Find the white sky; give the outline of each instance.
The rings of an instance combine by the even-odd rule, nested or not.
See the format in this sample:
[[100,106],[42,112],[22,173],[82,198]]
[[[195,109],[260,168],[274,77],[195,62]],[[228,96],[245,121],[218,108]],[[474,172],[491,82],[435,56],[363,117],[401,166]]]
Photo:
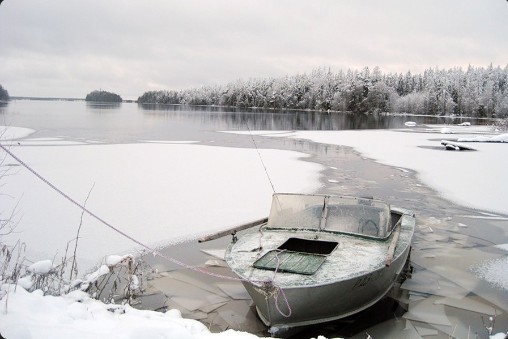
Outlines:
[[383,72],[420,72],[429,67],[449,68],[456,66],[487,66],[491,63],[504,67],[508,61],[508,24],[508,2],[503,0],[390,0],[378,1],[356,0],[282,0],[278,1],[258,0],[188,0],[184,1],[166,0],[135,1],[129,0],[88,1],[66,0],[4,0],[0,7],[0,83],[13,96],[83,97],[91,91],[100,88],[120,94],[125,99],[135,99],[147,90],[180,89],[210,84],[223,84],[241,78],[275,77],[308,72],[318,67],[329,67],[333,70],[379,66]]

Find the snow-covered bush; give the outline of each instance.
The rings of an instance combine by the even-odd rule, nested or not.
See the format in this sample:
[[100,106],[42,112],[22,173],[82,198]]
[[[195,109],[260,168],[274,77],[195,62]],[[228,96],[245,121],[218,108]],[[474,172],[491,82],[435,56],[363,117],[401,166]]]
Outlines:
[[495,122],[496,128],[497,128],[504,131],[508,131],[508,118],[504,118],[506,119],[500,119],[496,120],[496,124]]
[[85,276],[84,280],[73,282],[73,285],[86,292],[93,298],[102,300],[107,302],[117,298],[125,300],[131,305],[136,296],[143,293],[146,285],[147,276],[150,271],[142,260],[135,260],[132,255],[111,255],[106,258],[104,263],[97,270]]
[[55,265],[52,260],[41,260],[27,266],[20,265],[15,275],[11,274],[2,282],[16,284],[21,287],[30,292],[37,290],[42,291],[44,295],[48,295],[59,296],[76,290],[80,290],[87,293],[93,298],[108,302],[123,300],[131,304],[137,295],[143,293],[147,274],[146,265],[140,260],[136,261],[132,255],[113,255],[105,258],[104,262],[98,268],[79,279],[69,280],[67,271],[62,266],[69,260],[63,260],[64,264]]
[[[25,248],[24,244],[18,243],[13,246],[9,246],[3,243],[2,242],[2,237],[0,234],[0,286],[5,283],[12,284],[16,284],[25,271],[25,266],[23,265],[24,257],[24,252]],[[1,289],[0,291],[0,299],[3,297]]]

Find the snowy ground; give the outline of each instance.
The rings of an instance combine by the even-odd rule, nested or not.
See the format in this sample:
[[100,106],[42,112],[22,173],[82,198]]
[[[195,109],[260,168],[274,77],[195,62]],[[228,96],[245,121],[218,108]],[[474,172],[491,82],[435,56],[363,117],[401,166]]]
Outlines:
[[[83,203],[89,191],[88,208],[135,238],[152,246],[165,244],[210,232],[264,216],[269,207],[272,191],[255,150],[203,146],[177,143],[150,143],[123,145],[70,144],[58,139],[29,139],[30,130],[12,128],[2,133],[3,144],[10,144],[9,149],[49,180],[75,199]],[[260,133],[273,136],[302,138],[324,143],[352,146],[366,156],[387,164],[418,171],[421,179],[449,199],[468,206],[500,213],[508,214],[508,206],[504,202],[504,192],[508,191],[508,181],[502,179],[508,164],[508,145],[496,143],[473,143],[478,152],[442,151],[439,143],[441,139],[474,137],[477,129],[445,130],[454,134],[442,134],[440,127],[433,130],[397,131],[348,131],[330,132]],[[108,306],[89,299],[78,293],[63,298],[43,297],[38,293],[28,294],[20,288],[0,303],[0,333],[7,338],[62,338],[79,333],[81,338],[106,337],[128,338],[138,336],[197,338],[237,338],[250,335],[237,332],[211,334],[196,321],[181,319],[176,313],[161,314],[121,307],[115,312],[108,311]],[[4,163],[14,175],[4,176],[1,199],[2,213],[17,205],[18,228],[13,236],[27,242],[30,254],[39,259],[59,258],[68,242],[75,238],[81,212],[7,156]],[[294,191],[312,192],[319,186],[320,165],[299,161],[305,154],[273,150],[260,150],[277,192]],[[80,236],[79,253],[85,267],[96,262],[106,254],[133,251],[133,244],[86,216]]]

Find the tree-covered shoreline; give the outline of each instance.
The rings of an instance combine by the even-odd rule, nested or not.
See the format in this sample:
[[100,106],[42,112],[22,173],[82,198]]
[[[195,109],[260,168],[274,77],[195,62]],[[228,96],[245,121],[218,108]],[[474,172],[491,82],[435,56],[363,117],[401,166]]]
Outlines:
[[9,101],[10,99],[10,97],[7,90],[2,87],[4,86],[0,85],[0,101]]
[[469,66],[466,72],[460,68],[444,69],[427,69],[422,74],[382,73],[377,66],[372,70],[366,67],[360,71],[354,70],[340,71],[335,73],[323,68],[317,69],[308,74],[302,74],[280,78],[240,80],[225,85],[207,86],[177,91],[170,90],[148,91],[138,98],[139,103],[232,106],[242,108],[251,107],[285,109],[300,109],[346,111],[357,113],[378,113],[382,112],[437,115],[451,115],[481,117],[508,117],[508,65],[503,68],[490,65],[486,68]]
[[91,92],[86,96],[85,101],[94,102],[100,102],[111,103],[122,102],[122,98],[117,94],[111,92],[100,90],[96,90]]

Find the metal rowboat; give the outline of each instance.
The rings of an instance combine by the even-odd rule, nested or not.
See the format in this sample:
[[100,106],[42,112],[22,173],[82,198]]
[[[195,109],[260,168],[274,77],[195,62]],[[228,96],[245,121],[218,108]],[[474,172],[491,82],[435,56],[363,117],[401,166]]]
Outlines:
[[261,320],[268,326],[274,329],[309,325],[339,319],[364,310],[378,301],[390,290],[406,263],[415,226],[415,216],[407,210],[392,207],[381,201],[372,199],[324,195],[274,194],[268,221],[252,231],[242,236],[228,247],[225,258],[234,273],[239,276],[255,304]]

